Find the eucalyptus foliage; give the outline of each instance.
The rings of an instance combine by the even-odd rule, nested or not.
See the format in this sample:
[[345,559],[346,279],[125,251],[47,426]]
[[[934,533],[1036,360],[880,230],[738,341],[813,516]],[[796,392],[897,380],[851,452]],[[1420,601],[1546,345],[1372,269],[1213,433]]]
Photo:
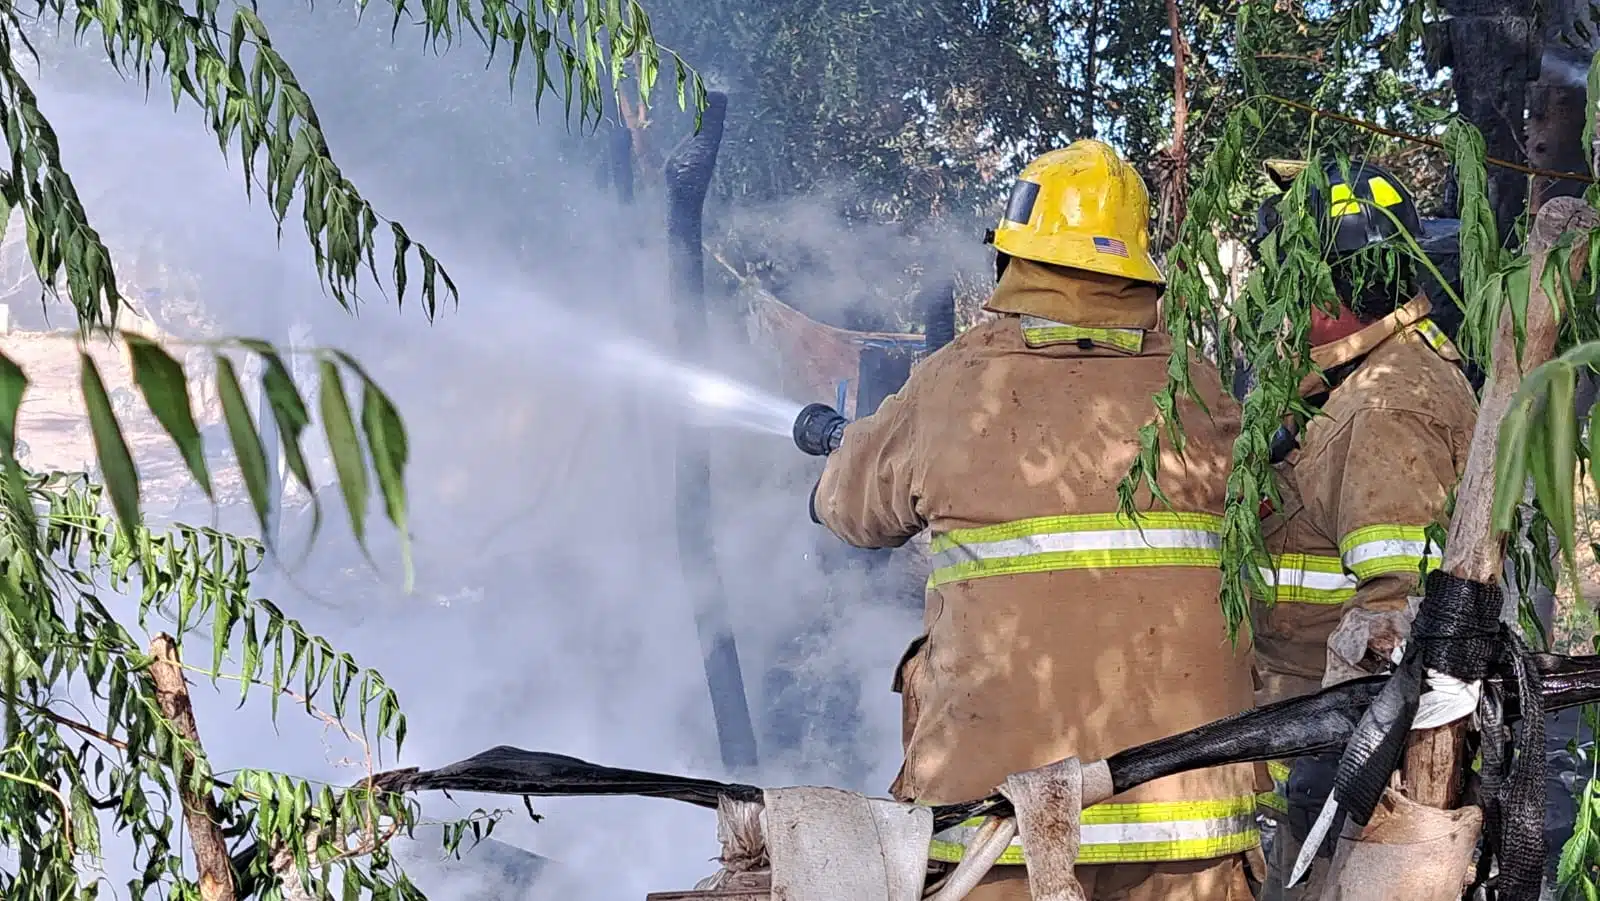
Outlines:
[[[201,744],[168,715],[153,672],[168,632],[183,668],[212,683],[236,681],[242,706],[252,693],[266,696],[274,722],[285,698],[367,749],[368,767],[401,750],[407,723],[385,679],[252,592],[250,578],[270,548],[254,540],[185,524],[157,531],[142,522],[139,467],[87,341],[111,339],[125,346],[142,398],[208,499],[218,498],[183,366],[157,340],[114,329],[123,306],[111,254],[93,226],[24,70],[35,41],[58,29],[99,41],[111,66],[146,86],[166,86],[175,107],[191,106],[282,229],[295,206],[324,285],[341,307],[354,312],[368,283],[402,306],[412,293],[429,319],[459,296],[451,276],[426,246],[368,202],[335,162],[312,100],[276,48],[256,6],[173,0],[39,0],[0,5],[0,119],[9,153],[0,169],[0,224],[20,208],[29,257],[48,304],[69,301],[80,327],[79,375],[102,484],[82,474],[32,472],[18,461],[17,414],[29,386],[26,372],[0,353],[0,707],[5,711],[0,783],[0,896],[21,901],[98,897],[97,859],[113,840],[130,848],[137,875],[118,895],[129,898],[421,898],[392,858],[389,842],[419,823],[419,809],[403,798],[261,770],[215,772]],[[407,579],[406,431],[395,405],[355,359],[337,350],[313,350],[320,378],[314,400],[301,392],[276,348],[263,340],[210,341],[225,428],[251,508],[264,530],[273,511],[269,458],[276,453],[313,501],[314,532],[322,517],[302,442],[314,420],[321,425],[354,536],[366,548],[369,506],[376,497],[400,539]],[[491,60],[506,58],[509,83],[531,71],[535,104],[553,92],[580,127],[600,121],[609,95],[631,82],[644,103],[667,72],[682,106],[699,109],[701,82],[676,54],[656,43],[645,11],[633,0],[468,0],[412,6],[391,0],[391,29],[415,25],[432,47],[473,35]],[[278,444],[269,447],[248,407],[236,360],[258,357]],[[186,858],[194,822],[216,824],[230,847],[220,875]],[[500,814],[478,811],[444,829],[448,850],[487,835]]]
[[[1311,309],[1337,304],[1320,228],[1305,204],[1310,193],[1327,191],[1322,166],[1386,146],[1314,119],[1298,130],[1280,114],[1283,103],[1260,73],[1247,36],[1282,27],[1283,8],[1266,2],[1244,2],[1235,18],[1240,70],[1253,95],[1228,111],[1197,175],[1179,241],[1169,254],[1165,320],[1176,337],[1167,384],[1155,399],[1156,417],[1140,434],[1142,453],[1121,486],[1122,507],[1127,511],[1163,496],[1154,475],[1156,455],[1166,449],[1182,451],[1184,438],[1176,402],[1195,395],[1190,369],[1197,347],[1238,348],[1253,372],[1253,385],[1243,404],[1241,436],[1235,445],[1222,538],[1223,603],[1232,632],[1247,624],[1249,599],[1264,586],[1258,565],[1266,555],[1257,509],[1278,499],[1268,449],[1273,434],[1285,420],[1302,421],[1318,413],[1302,399],[1302,385],[1315,378],[1307,347]],[[1414,130],[1448,157],[1459,196],[1462,329],[1457,342],[1466,357],[1485,367],[1501,320],[1508,318],[1519,360],[1534,286],[1558,307],[1558,355],[1525,376],[1499,434],[1492,526],[1507,542],[1523,598],[1536,581],[1553,587],[1561,570],[1577,582],[1580,540],[1575,498],[1577,471],[1597,479],[1592,452],[1600,421],[1578,422],[1574,407],[1578,376],[1600,370],[1600,231],[1566,237],[1551,250],[1539,284],[1533,286],[1530,259],[1503,250],[1488,199],[1484,142],[1472,125],[1422,104],[1411,113]],[[1301,142],[1300,158],[1315,161],[1296,176],[1278,204],[1283,225],[1259,247],[1259,260],[1235,297],[1219,298],[1214,287],[1230,283],[1219,253],[1219,240],[1248,226],[1266,187],[1260,168],[1274,141],[1263,134],[1284,129]],[[1600,866],[1600,796],[1590,782],[1580,789],[1578,825],[1559,862],[1560,896],[1594,898]],[[1381,3],[1363,2],[1345,6],[1347,20],[1327,52],[1338,58],[1379,25]],[[1415,54],[1426,5],[1414,4],[1413,11],[1393,20],[1385,56],[1396,61]],[[1408,255],[1419,268],[1431,266],[1413,240],[1387,243],[1357,269],[1372,278]],[[1589,136],[1600,95],[1599,62],[1590,73]],[[1537,645],[1547,638],[1524,604],[1523,627]],[[1592,746],[1574,752],[1589,768],[1596,766]],[[1583,716],[1592,734],[1600,721],[1591,709]],[[1321,94],[1335,98],[1342,88],[1329,84]],[[1444,533],[1435,527],[1429,538],[1442,544]],[[1551,549],[1558,550],[1562,567],[1553,567]]]

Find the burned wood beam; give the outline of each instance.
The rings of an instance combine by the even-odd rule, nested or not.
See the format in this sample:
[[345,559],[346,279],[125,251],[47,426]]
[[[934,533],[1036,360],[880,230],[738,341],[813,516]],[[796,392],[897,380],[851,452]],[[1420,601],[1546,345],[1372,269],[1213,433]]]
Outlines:
[[[725,592],[716,564],[711,531],[711,465],[708,438],[702,429],[685,426],[679,430],[676,473],[678,550],[685,581],[692,599],[723,764],[734,770],[753,768],[757,762],[757,746]],[[721,92],[710,92],[698,132],[684,141],[666,162],[663,174],[667,189],[670,290],[674,305],[678,352],[681,360],[705,360],[709,351],[703,239],[703,210],[721,143],[728,100]]]

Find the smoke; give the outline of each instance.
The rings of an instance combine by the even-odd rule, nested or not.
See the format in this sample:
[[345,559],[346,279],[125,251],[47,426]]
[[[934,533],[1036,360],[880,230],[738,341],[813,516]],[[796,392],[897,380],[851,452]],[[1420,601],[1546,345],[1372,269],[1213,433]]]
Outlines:
[[1545,50],[1541,58],[1540,80],[1546,82],[1579,89],[1586,88],[1588,81],[1588,70],[1590,61],[1587,53],[1575,49],[1556,46]]
[[[449,266],[463,300],[430,326],[414,305],[398,312],[374,290],[358,318],[347,315],[320,290],[298,222],[287,224],[280,247],[266,205],[244,199],[238,166],[224,161],[197,114],[110,76],[97,51],[47,44],[38,89],[89,211],[131,278],[162,286],[143,300],[164,328],[189,335],[253,335],[286,344],[292,331],[353,352],[398,402],[412,439],[411,497],[419,590],[402,594],[392,539],[373,539],[380,572],[372,575],[347,532],[341,503],[323,467],[324,533],[301,568],[264,574],[256,590],[390,679],[409,716],[404,765],[437,766],[499,744],[566,753],[611,765],[719,777],[721,772],[701,658],[673,532],[673,432],[684,410],[659,384],[616,378],[584,363],[587,349],[613,345],[671,350],[672,314],[665,291],[664,216],[652,198],[626,208],[596,184],[601,138],[572,133],[549,98],[538,122],[526,81],[509,97],[501,62],[485,71],[474,43],[435,58],[406,37],[391,48],[386,21],[355,22],[347,10],[271,2],[261,13],[316,104],[335,156],[381,212],[403,222]],[[889,691],[893,665],[917,629],[917,591],[887,569],[839,565],[839,545],[806,518],[806,496],[820,468],[780,437],[719,429],[715,439],[714,532],[763,756],[762,771],[738,776],[765,784],[823,782],[883,793],[898,766],[899,702]],[[714,816],[663,800],[536,801],[543,823],[515,814],[494,836],[548,858],[532,897],[614,899],[689,886],[715,869]],[[236,713],[231,692],[215,695],[196,685],[201,736],[217,767],[271,767],[344,785],[360,777],[359,752],[286,704],[275,728],[260,696]],[[904,277],[892,232],[849,229],[809,199],[787,211],[764,210],[764,238],[827,255],[828,265],[789,286],[828,311]],[[514,897],[516,865],[434,866],[432,846],[408,849],[435,899]],[[780,368],[727,321],[715,327],[712,359],[691,362],[778,395]],[[518,798],[425,797],[428,815],[448,819],[479,807],[520,809]],[[308,516],[291,511],[284,522],[284,546],[299,549],[308,538]],[[221,511],[222,525],[254,532],[237,501]],[[190,504],[183,517],[205,523],[212,512]]]

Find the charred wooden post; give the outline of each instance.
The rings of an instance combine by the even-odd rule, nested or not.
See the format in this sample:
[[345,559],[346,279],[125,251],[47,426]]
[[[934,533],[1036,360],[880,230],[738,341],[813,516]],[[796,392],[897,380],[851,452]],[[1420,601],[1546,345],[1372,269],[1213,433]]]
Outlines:
[[[723,763],[733,770],[752,768],[757,762],[757,747],[724,589],[716,566],[711,529],[710,453],[705,431],[687,426],[679,429],[676,480],[678,547],[685,580],[696,609],[695,614]],[[698,132],[679,145],[663,166],[668,200],[669,271],[678,349],[684,360],[704,360],[708,352],[704,274],[703,209],[723,133],[727,99],[721,92],[710,92]]]
[[[1589,0],[1541,0],[1540,29],[1542,40],[1539,77],[1529,88],[1526,144],[1529,162],[1539,168],[1587,176],[1591,149],[1583,145],[1582,134],[1586,118],[1586,73],[1600,38],[1587,28],[1592,11]],[[1544,201],[1557,196],[1580,196],[1586,184],[1580,179],[1559,179],[1541,176],[1534,179],[1529,215]]]
[[632,132],[625,122],[619,122],[610,134],[608,159],[612,185],[615,189],[619,200],[624,204],[631,204],[634,198],[633,137]]
[[[1450,66],[1458,110],[1483,133],[1488,157],[1525,164],[1523,126],[1528,98],[1528,82],[1539,75],[1539,55],[1532,0],[1442,0],[1447,18],[1429,31],[1430,61],[1437,66]],[[1488,192],[1502,242],[1511,238],[1516,219],[1523,213],[1527,202],[1526,175],[1503,167],[1489,167]]]
[[955,339],[956,331],[955,300],[955,284],[953,279],[948,279],[926,286],[917,300],[924,323],[925,333],[924,354],[932,354]]

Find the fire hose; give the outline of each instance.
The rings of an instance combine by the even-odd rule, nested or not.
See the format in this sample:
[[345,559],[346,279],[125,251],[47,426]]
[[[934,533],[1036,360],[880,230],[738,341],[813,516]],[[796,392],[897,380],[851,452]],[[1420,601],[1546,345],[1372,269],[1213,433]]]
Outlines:
[[[1488,656],[1477,714],[1482,737],[1481,789],[1488,825],[1479,873],[1486,874],[1492,861],[1498,864],[1499,897],[1520,899],[1530,877],[1537,897],[1538,871],[1543,865],[1542,823],[1544,795],[1542,744],[1524,745],[1542,731],[1544,714],[1600,700],[1600,657],[1529,653],[1506,627],[1497,623],[1492,640],[1479,623],[1434,619],[1436,607],[1424,603],[1414,634],[1422,660],[1438,662],[1441,652],[1429,653],[1429,647],[1472,645],[1474,656]],[[1347,747],[1397,674],[1356,679],[1313,694],[1266,705],[1084,764],[1083,808],[1142,784],[1182,772],[1227,764],[1293,758]],[[369,786],[382,791],[469,791],[522,796],[636,796],[665,798],[715,810],[723,801],[760,803],[764,789],[751,785],[606,767],[568,756],[500,746],[436,770],[406,768],[373,775]],[[938,831],[979,816],[1000,820],[1016,817],[1016,807],[1003,793],[976,800],[932,807],[933,828]],[[984,855],[973,854],[961,881],[982,868]],[[1000,843],[1001,825],[987,833],[1001,850],[1010,839]],[[1365,815],[1352,802],[1348,814],[1359,822]],[[939,891],[958,888],[952,875]],[[1535,747],[1536,753],[1517,754],[1518,747]],[[940,894],[941,901],[961,896]]]

